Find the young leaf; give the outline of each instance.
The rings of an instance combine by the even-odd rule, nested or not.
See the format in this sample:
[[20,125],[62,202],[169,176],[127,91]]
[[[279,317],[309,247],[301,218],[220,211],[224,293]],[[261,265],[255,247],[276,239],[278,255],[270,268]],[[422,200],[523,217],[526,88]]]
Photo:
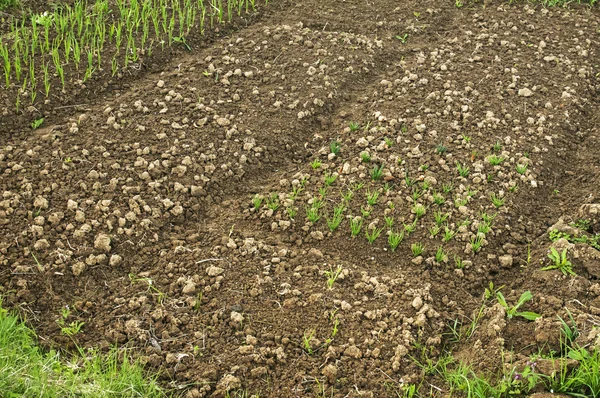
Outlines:
[[541,315],[538,314],[533,312],[525,311],[527,312],[518,312],[514,315],[519,316],[520,316],[528,320],[534,321],[535,320],[541,316]]

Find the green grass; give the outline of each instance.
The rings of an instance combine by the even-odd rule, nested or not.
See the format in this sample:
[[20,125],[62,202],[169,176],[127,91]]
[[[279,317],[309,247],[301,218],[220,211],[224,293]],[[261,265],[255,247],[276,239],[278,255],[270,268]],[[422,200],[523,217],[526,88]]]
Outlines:
[[107,355],[94,350],[82,351],[73,357],[67,358],[55,351],[45,352],[37,346],[35,332],[27,327],[21,319],[4,309],[0,299],[0,390],[3,397],[160,397],[166,396],[154,378],[147,378],[139,364],[129,360],[124,350],[112,349]]
[[18,5],[18,1],[16,0],[0,0],[0,11],[3,10],[4,10],[10,7],[14,7]]

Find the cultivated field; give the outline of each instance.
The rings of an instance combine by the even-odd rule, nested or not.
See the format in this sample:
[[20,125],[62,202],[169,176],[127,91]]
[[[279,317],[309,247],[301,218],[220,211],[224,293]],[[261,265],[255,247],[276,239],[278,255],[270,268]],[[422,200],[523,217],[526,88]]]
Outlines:
[[600,397],[600,33],[599,5],[460,0],[289,1],[285,0],[123,0],[36,2],[0,11],[0,241],[0,291],[5,307],[18,311],[37,332],[41,345],[61,350],[125,348],[158,379],[166,394],[188,397],[503,397],[550,391]]

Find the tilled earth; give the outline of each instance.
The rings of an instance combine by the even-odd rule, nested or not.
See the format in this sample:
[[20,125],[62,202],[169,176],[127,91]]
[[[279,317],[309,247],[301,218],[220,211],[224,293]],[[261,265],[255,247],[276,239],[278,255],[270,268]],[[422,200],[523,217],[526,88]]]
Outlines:
[[[164,384],[189,397],[218,396],[237,389],[262,396],[311,396],[324,390],[335,396],[394,396],[404,383],[421,383],[424,375],[414,361],[426,353],[434,360],[446,347],[484,373],[493,373],[541,350],[559,349],[560,318],[572,313],[580,332],[579,343],[600,346],[600,252],[589,245],[550,240],[547,231],[557,229],[572,236],[600,234],[600,133],[598,129],[600,11],[586,7],[554,8],[492,1],[456,7],[452,1],[311,1],[272,3],[250,25],[220,36],[191,53],[178,52],[159,66],[112,84],[100,94],[87,94],[86,104],[48,111],[43,128],[33,131],[8,109],[2,116],[0,159],[0,292],[8,305],[21,310],[46,344],[59,347],[124,345],[160,374]],[[526,289],[534,296],[523,308],[543,315],[535,322],[505,316],[505,309],[483,295],[491,281],[514,304]],[[549,265],[549,246],[568,249],[576,276],[540,269]],[[74,339],[64,336],[58,323],[63,307],[72,309],[67,322],[86,322]],[[468,324],[477,317],[475,333],[459,340],[449,332],[449,325]],[[388,246],[389,231],[404,231],[404,239],[394,252]],[[445,387],[427,378],[421,390],[443,395]],[[339,227],[330,228],[337,207],[342,209]],[[351,224],[363,226],[357,237],[351,237]],[[414,256],[412,245],[423,244],[424,252]],[[382,233],[371,245],[364,234]],[[381,179],[372,179],[373,168],[381,169]],[[366,204],[376,191],[376,203]]]

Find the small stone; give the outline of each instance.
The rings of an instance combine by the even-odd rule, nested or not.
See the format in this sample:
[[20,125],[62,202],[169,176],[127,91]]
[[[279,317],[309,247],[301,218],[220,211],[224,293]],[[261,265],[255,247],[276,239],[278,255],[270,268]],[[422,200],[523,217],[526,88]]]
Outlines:
[[336,366],[332,364],[328,364],[330,365],[325,366],[322,371],[322,375],[327,379],[330,384],[333,384],[337,378],[338,370]]
[[195,293],[196,289],[196,284],[192,281],[188,281],[182,290],[184,294],[191,294]]
[[87,265],[83,262],[78,262],[74,264],[73,264],[71,268],[74,276],[78,276],[85,270],[86,266]]
[[533,92],[528,88],[520,88],[518,92],[518,96],[525,97],[529,97],[533,95]]
[[110,257],[109,264],[109,265],[115,267],[121,264],[123,259],[120,255],[114,254]]
[[78,206],[78,203],[71,199],[69,199],[67,203],[67,209],[73,211],[77,210]]
[[94,247],[99,250],[103,251],[107,253],[110,252],[111,248],[111,240],[109,236],[105,234],[98,234],[94,242]]
[[163,80],[159,80],[157,83],[157,87],[162,88],[164,87],[165,83]]
[[48,200],[43,197],[39,196],[34,199],[33,206],[37,209],[47,209],[48,207]]
[[214,277],[219,275],[223,273],[224,271],[224,269],[219,267],[213,266],[211,266],[206,269],[207,276]]
[[499,259],[500,265],[505,268],[508,268],[512,266],[513,264],[513,259],[512,255],[503,255],[499,257]]
[[352,346],[347,347],[344,352],[344,355],[357,359],[362,357],[362,354],[359,348],[354,345],[350,345]]
[[244,320],[244,316],[238,312],[234,311],[232,311],[230,317],[230,318],[234,323],[241,324]]
[[216,388],[216,392],[220,392],[222,393],[227,392],[231,390],[240,388],[242,384],[240,379],[230,374],[227,374],[221,378],[221,379],[217,384]]
[[369,144],[368,140],[363,137],[361,137],[356,143],[357,146],[361,148],[366,148]]
[[412,302],[412,306],[417,310],[418,310],[422,307],[423,303],[422,298],[419,296],[418,296],[414,298]]
[[50,245],[46,239],[41,239],[37,241],[36,241],[34,245],[34,249],[37,250],[44,250],[48,248],[49,248]]

